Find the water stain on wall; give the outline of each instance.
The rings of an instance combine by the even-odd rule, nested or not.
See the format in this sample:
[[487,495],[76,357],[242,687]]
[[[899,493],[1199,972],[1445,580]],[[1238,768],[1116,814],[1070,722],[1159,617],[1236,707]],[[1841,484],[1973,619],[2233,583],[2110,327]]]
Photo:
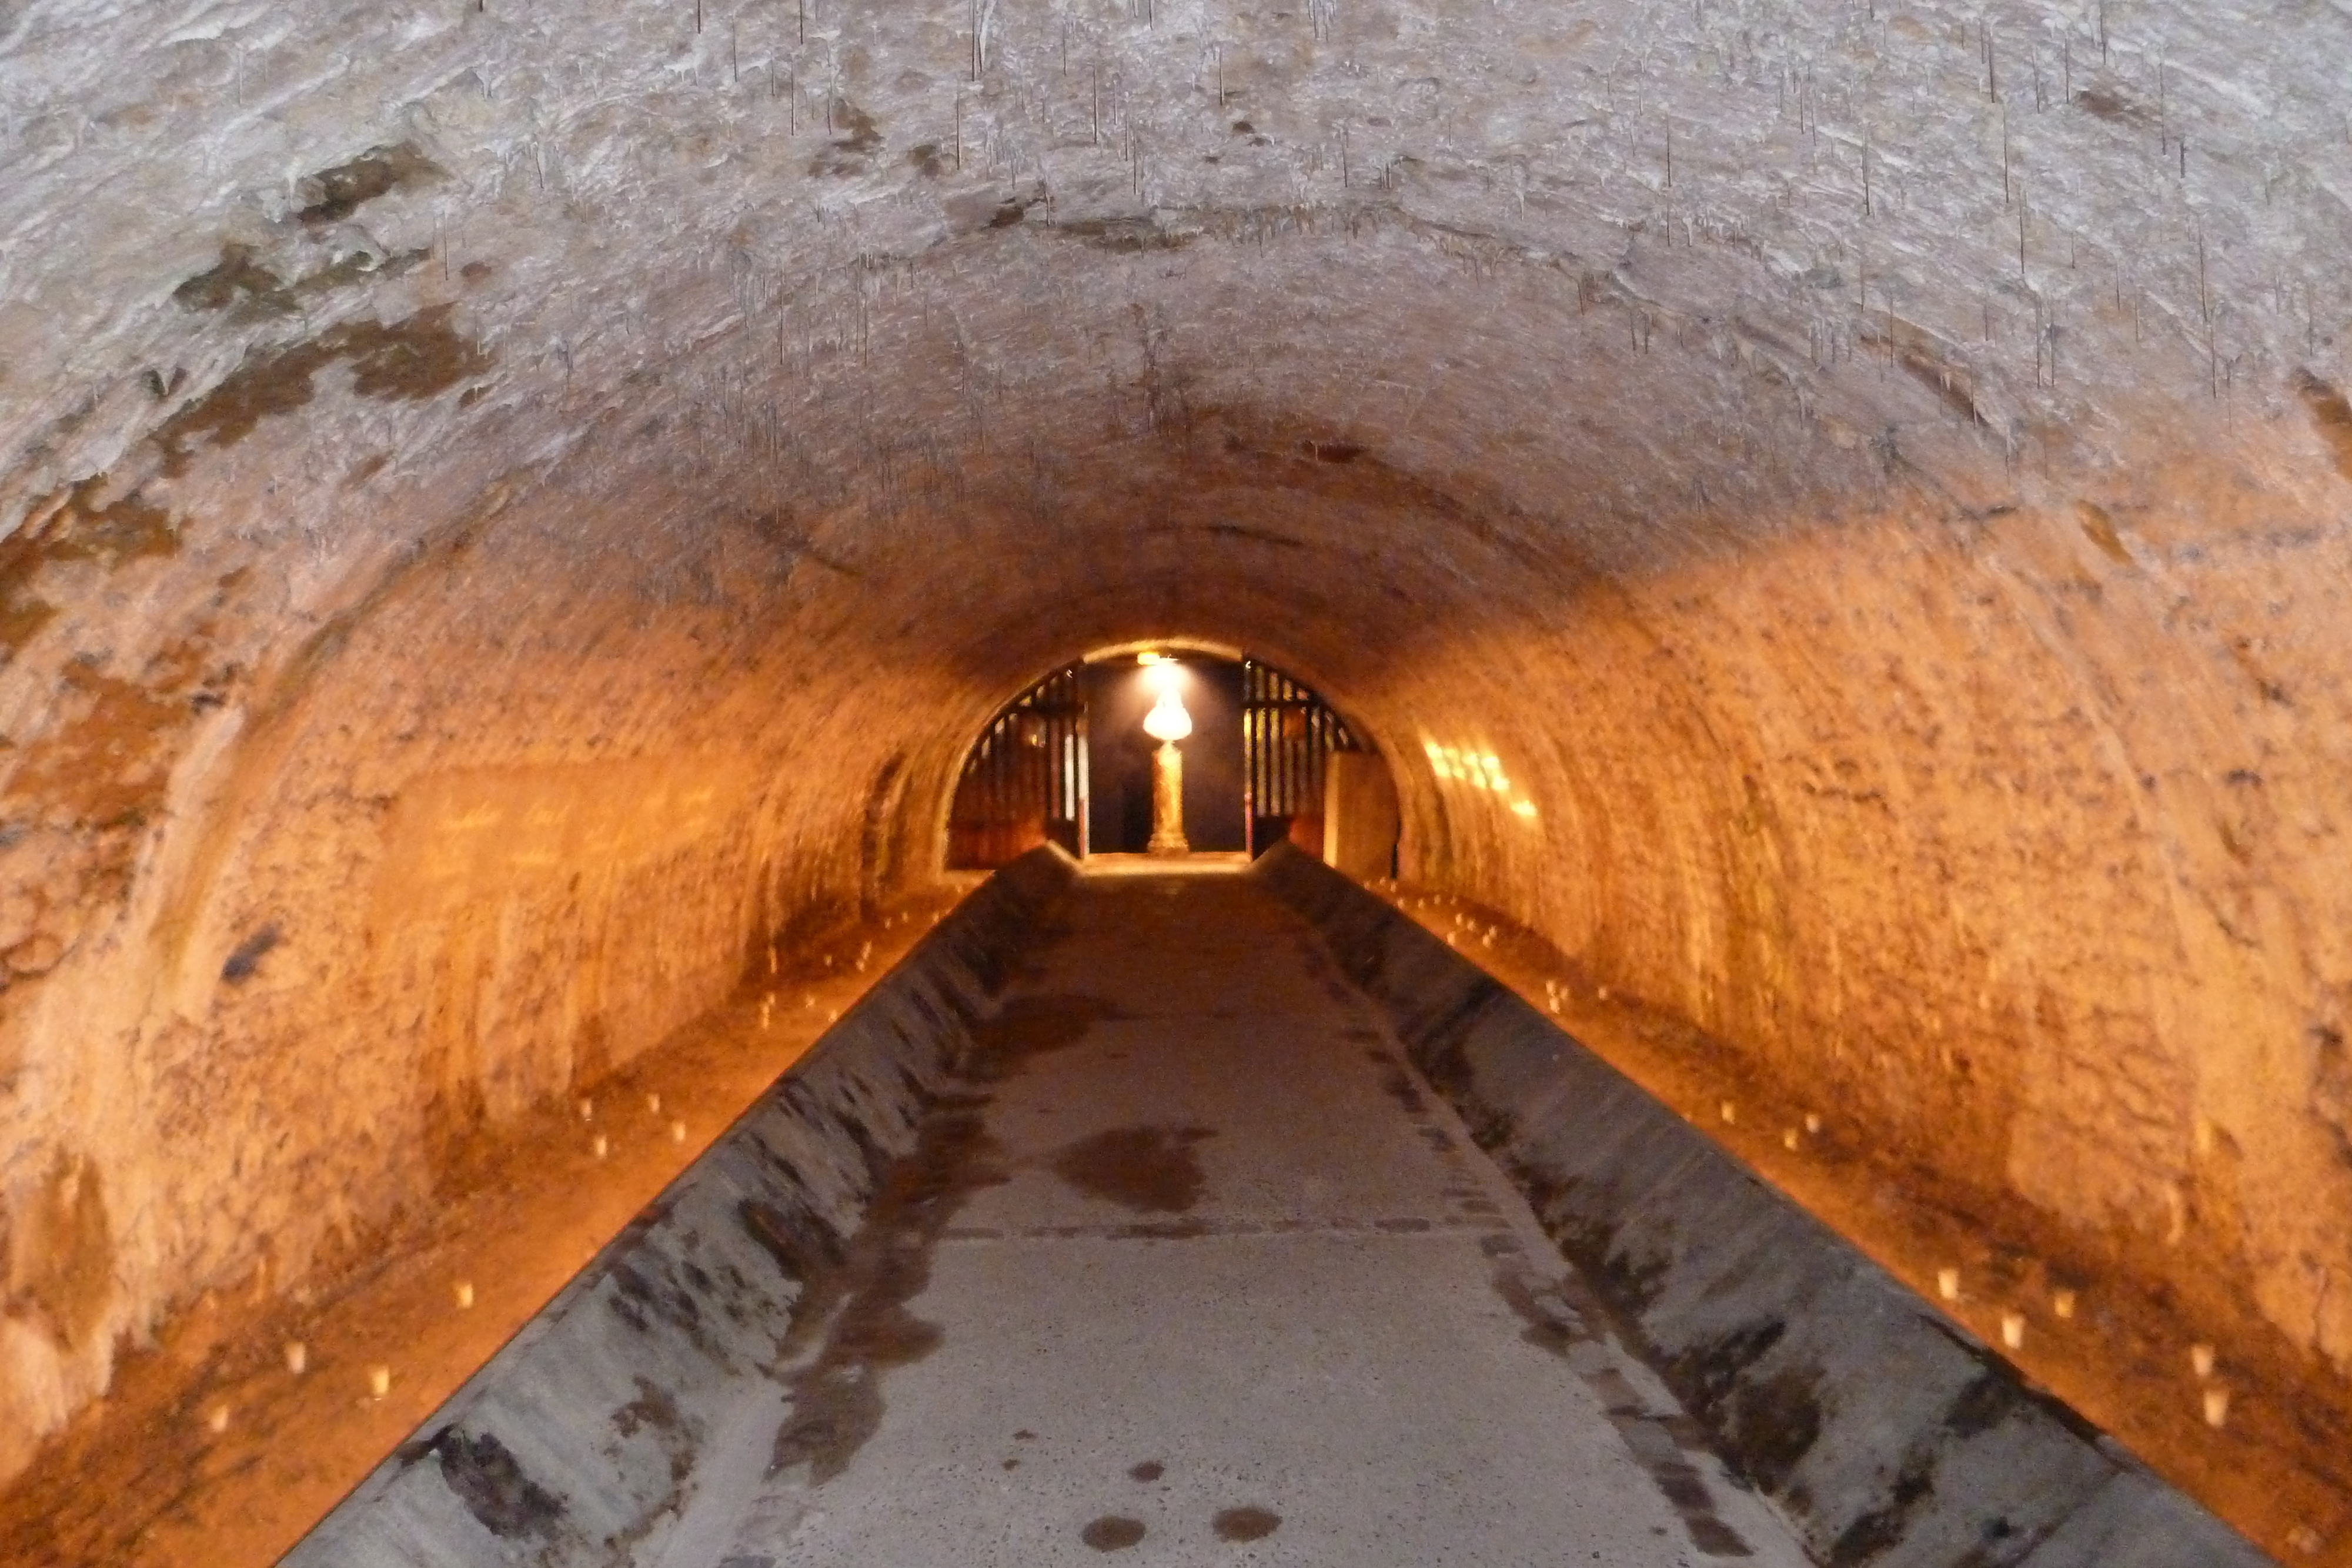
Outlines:
[[304,193],[311,199],[295,216],[307,226],[319,226],[350,218],[361,206],[396,190],[426,184],[444,177],[444,171],[411,142],[374,147],[348,162],[318,172],[304,182]]
[[2314,1066],[2310,1101],[2311,1110],[2331,1132],[2340,1158],[2352,1165],[2352,1051],[2347,1051],[2344,1031],[2327,1024],[2313,1024],[2306,1032],[2313,1051]]
[[245,319],[291,313],[297,305],[282,276],[254,259],[257,254],[253,246],[235,242],[224,244],[216,265],[183,281],[173,290],[173,299],[186,309],[215,313],[236,308]]
[[1120,254],[1182,248],[1193,242],[1197,235],[1164,226],[1152,217],[1108,217],[1070,220],[1051,225],[1049,232],[1070,236],[1097,248]]
[[158,693],[75,662],[63,670],[58,686],[71,716],[36,748],[0,794],[9,833],[0,839],[0,849],[41,836],[44,874],[21,888],[36,908],[29,925],[15,932],[0,973],[0,986],[46,973],[66,955],[98,912],[125,894],[144,830],[162,809],[170,772],[191,720],[190,709],[169,690]]
[[[210,313],[227,311],[230,322],[242,325],[298,313],[309,300],[352,284],[400,275],[430,256],[429,248],[421,247],[389,256],[357,246],[325,266],[289,280],[257,260],[255,248],[236,242],[224,243],[218,263],[182,282],[173,291],[173,299],[187,309]],[[149,387],[159,399],[168,396],[172,388],[158,377]]]
[[107,503],[100,500],[109,482],[102,474],[77,483],[35,505],[26,525],[0,542],[0,659],[16,652],[55,616],[58,611],[36,591],[36,580],[47,566],[92,559],[110,570],[132,560],[173,556],[180,549],[179,532],[170,513],[135,491]]
[[2338,389],[2305,370],[2295,372],[2294,384],[2311,415],[2317,434],[2329,447],[2339,473],[2352,480],[2352,404]]
[[312,401],[316,376],[336,362],[350,364],[354,390],[362,396],[382,400],[423,401],[490,369],[496,356],[459,332],[452,320],[453,307],[443,304],[390,324],[372,320],[345,323],[306,341],[279,350],[252,354],[218,386],[164,423],[153,434],[169,475],[185,472],[197,442],[226,447],[244,440],[267,418],[293,412]]
[[[171,771],[205,703],[189,700],[211,657],[210,631],[202,625],[127,676],[108,673],[108,656],[93,652],[68,658],[52,677],[49,733],[27,738],[0,791],[0,852],[13,862],[0,878],[13,887],[12,917],[0,933],[0,987],[45,974],[61,960],[109,903],[125,892],[147,826],[160,816]],[[0,662],[14,658],[60,613],[55,601],[85,601],[93,593],[92,569],[110,577],[139,561],[169,559],[181,552],[180,528],[172,514],[137,490],[107,500],[110,481],[102,474],[65,487],[36,505],[22,528],[0,544]]]
[[2084,535],[2104,554],[2119,565],[2128,566],[2135,564],[2121,538],[2111,515],[2105,508],[2086,500],[2077,502],[2077,512]]
[[61,1150],[54,1156],[48,1172],[28,1196],[5,1232],[9,1303],[33,1309],[62,1344],[85,1346],[100,1329],[113,1296],[113,1252],[110,1221],[100,1170],[94,1164]]
[[862,173],[871,166],[872,155],[884,146],[884,139],[877,120],[846,98],[835,96],[829,104],[828,116],[832,137],[827,146],[814,155],[809,166],[810,174],[820,177],[845,177]]

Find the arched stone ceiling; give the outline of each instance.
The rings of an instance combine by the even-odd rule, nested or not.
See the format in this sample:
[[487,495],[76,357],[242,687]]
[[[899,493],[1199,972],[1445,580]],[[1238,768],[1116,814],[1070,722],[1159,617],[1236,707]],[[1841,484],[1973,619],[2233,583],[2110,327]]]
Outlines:
[[[992,708],[1052,664],[1112,640],[1188,633],[1249,646],[1314,680],[1369,728],[1399,771],[1414,873],[1518,915],[1585,966],[1840,1104],[1984,1215],[2022,1210],[2089,1267],[2177,1291],[2193,1321],[2250,1324],[2325,1380],[2352,1363],[2345,806],[2351,178],[2343,7],[1746,0],[1566,4],[731,0],[127,5],[25,0],[0,7],[0,1172],[10,1219],[0,1434],[38,1434],[103,1387],[116,1341],[257,1264],[293,1280],[387,1214],[430,1204],[437,1143],[601,1070],[726,992],[761,932],[929,871],[956,760]],[[1513,788],[1479,791],[1429,767],[1428,745],[1496,755]]]

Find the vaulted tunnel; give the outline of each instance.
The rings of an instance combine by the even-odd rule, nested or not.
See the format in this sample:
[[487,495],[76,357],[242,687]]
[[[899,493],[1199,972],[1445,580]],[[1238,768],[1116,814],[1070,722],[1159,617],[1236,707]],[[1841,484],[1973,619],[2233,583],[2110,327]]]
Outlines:
[[[1341,706],[1395,776],[1402,887],[1525,933],[1556,988],[1623,1009],[1590,1038],[1762,1165],[1796,1117],[1825,1115],[1851,1156],[1837,1176],[1771,1174],[1927,1291],[1946,1261],[2010,1284],[1950,1304],[1981,1333],[2027,1313],[2022,1364],[2284,1558],[2352,1561],[2342,1452],[2352,1413],[2352,1056],[2346,1055],[2352,434],[2344,16],[2335,7],[1715,0],[1669,8],[1408,0],[872,7],[843,0],[142,6],[36,0],[0,12],[0,1469],[27,1479],[191,1322],[326,1296],[387,1238],[439,1235],[500,1143],[613,1079],[817,938],[941,897],[951,791],[971,737],[1037,675],[1101,646],[1192,637],[1260,652]],[[1444,760],[1495,757],[1508,792]]]

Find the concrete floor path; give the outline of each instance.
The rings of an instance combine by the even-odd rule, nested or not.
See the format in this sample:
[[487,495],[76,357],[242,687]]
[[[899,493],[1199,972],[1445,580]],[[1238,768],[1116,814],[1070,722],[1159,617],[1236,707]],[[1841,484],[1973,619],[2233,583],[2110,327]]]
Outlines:
[[674,1568],[919,1568],[1120,1564],[1675,1565],[1739,1557],[1769,1568],[1805,1562],[1778,1517],[1727,1477],[1658,1382],[1608,1339],[1521,1199],[1425,1087],[1302,925],[1244,875],[1084,877],[1064,922],[1012,989],[972,1092],[942,1104],[857,1242],[839,1301],[780,1397],[743,1415],[666,1553]]

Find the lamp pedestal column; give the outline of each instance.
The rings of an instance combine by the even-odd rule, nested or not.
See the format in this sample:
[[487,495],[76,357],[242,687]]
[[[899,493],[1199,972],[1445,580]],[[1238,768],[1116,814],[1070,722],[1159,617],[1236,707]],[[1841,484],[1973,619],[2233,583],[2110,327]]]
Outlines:
[[1173,741],[1163,741],[1155,752],[1153,776],[1153,827],[1148,852],[1155,855],[1181,855],[1190,852],[1182,823],[1182,759],[1177,746]]

